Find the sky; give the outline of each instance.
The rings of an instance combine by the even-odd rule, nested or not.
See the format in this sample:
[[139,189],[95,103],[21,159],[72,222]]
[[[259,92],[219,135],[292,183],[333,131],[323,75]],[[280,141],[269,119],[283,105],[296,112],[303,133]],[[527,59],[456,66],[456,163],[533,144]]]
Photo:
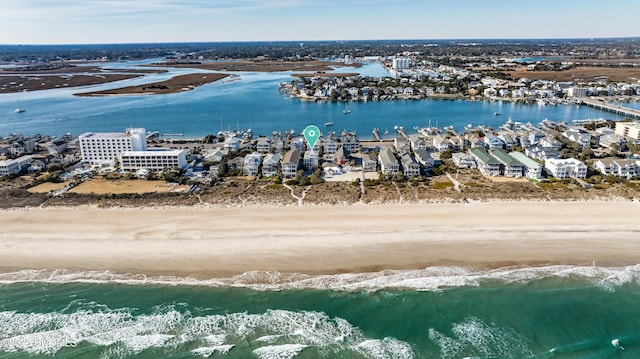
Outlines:
[[448,0],[160,0],[0,0],[0,44],[73,44],[167,42],[286,41],[409,39],[483,39],[636,37],[640,35],[637,19],[640,12],[640,1],[632,0]]

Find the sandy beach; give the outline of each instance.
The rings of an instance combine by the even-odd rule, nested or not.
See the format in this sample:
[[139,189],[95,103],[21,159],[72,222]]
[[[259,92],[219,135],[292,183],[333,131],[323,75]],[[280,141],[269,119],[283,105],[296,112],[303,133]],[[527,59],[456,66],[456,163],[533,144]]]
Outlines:
[[615,266],[637,264],[640,258],[640,203],[628,201],[598,202],[494,202],[459,204],[279,207],[103,209],[86,207],[68,208],[39,208],[5,211],[0,218],[0,270],[7,272],[22,269],[110,270],[118,272],[204,277],[228,276],[252,270],[262,270],[313,274],[374,271],[386,269],[417,269],[435,265],[470,265],[486,269],[511,265],[592,264]]

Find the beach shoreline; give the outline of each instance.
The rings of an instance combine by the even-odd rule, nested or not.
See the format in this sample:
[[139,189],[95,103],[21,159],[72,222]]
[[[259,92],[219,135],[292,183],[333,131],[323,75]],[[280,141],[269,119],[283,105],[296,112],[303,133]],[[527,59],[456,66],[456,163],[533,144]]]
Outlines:
[[36,208],[3,211],[0,238],[0,257],[4,258],[0,269],[3,273],[27,269],[60,269],[79,271],[106,271],[207,279],[233,276],[252,271],[267,271],[313,275],[421,269],[433,266],[460,266],[480,268],[495,268],[515,266],[569,265],[627,266],[637,264],[640,257],[640,226],[630,220],[640,215],[640,203],[627,201],[545,202],[526,201],[496,202],[469,203],[353,205],[347,206],[261,207],[185,207],[129,209],[121,208],[98,209],[93,207]]

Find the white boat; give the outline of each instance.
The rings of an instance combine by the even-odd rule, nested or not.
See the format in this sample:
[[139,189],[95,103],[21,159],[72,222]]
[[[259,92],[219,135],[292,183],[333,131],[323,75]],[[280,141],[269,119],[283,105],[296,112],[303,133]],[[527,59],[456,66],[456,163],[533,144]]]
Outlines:
[[20,107],[19,107],[17,108],[16,108],[14,112],[17,113],[21,113],[25,112],[25,109],[24,109]]
[[346,114],[345,115],[350,113],[352,111],[347,108],[347,104],[345,104],[345,108],[343,109],[342,114]]
[[328,127],[333,125],[333,121],[328,121],[327,123],[326,121],[324,125]]

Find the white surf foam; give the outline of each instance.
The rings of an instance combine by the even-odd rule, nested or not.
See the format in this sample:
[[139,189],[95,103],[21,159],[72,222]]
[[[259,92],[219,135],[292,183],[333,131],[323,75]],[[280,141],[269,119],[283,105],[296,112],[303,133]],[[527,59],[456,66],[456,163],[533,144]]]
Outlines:
[[259,359],[290,359],[295,357],[303,351],[308,346],[300,344],[287,344],[283,345],[267,346],[255,349],[253,352]]
[[41,282],[64,283],[74,282],[91,283],[116,283],[132,285],[178,285],[224,287],[241,287],[259,290],[314,289],[351,291],[358,290],[377,290],[389,288],[435,291],[453,287],[478,286],[484,281],[493,280],[508,283],[529,281],[548,278],[572,278],[586,280],[607,290],[615,290],[615,287],[628,283],[640,284],[640,264],[626,267],[612,267],[559,265],[535,267],[508,267],[488,270],[468,267],[430,267],[419,270],[388,270],[377,272],[311,276],[297,273],[290,274],[264,271],[252,271],[228,278],[197,279],[188,277],[158,276],[147,276],[139,274],[119,273],[108,271],[29,270],[4,273],[0,273],[0,283],[5,284],[20,282]]
[[480,355],[484,357],[517,358],[528,357],[534,354],[527,348],[529,347],[527,339],[509,328],[500,327],[494,324],[488,324],[480,319],[472,317],[461,323],[455,323],[451,330],[455,337],[449,337],[439,332],[433,328],[429,329],[429,338],[437,344],[440,348],[442,358],[457,358],[463,355]]
[[385,338],[381,340],[367,340],[357,345],[356,350],[370,358],[381,359],[412,359],[415,357],[411,346],[404,342],[399,341],[393,338]]
[[[270,310],[260,314],[235,313],[194,317],[189,311],[179,311],[171,307],[159,307],[151,314],[137,314],[131,309],[110,310],[100,303],[93,303],[100,311],[80,310],[74,312],[34,313],[0,312],[0,352],[21,352],[53,355],[67,346],[85,343],[104,347],[106,353],[117,353],[119,357],[135,354],[153,347],[176,347],[186,343],[198,345],[194,355],[205,356],[227,352],[238,343],[250,342],[252,347],[270,348],[256,353],[267,359],[275,353],[284,353],[285,357],[295,357],[305,347],[313,347],[321,353],[332,353],[355,350],[359,352],[366,358],[384,358],[388,357],[411,358],[411,347],[406,343],[390,338],[380,340],[364,336],[361,330],[342,318],[332,318],[322,312]],[[87,303],[77,303],[64,309],[90,307]],[[289,352],[287,348],[299,348]]]
[[235,346],[233,345],[219,345],[215,346],[207,347],[202,347],[194,349],[191,352],[195,355],[199,355],[205,357],[209,357],[214,354],[217,353],[223,354],[228,354],[230,350]]

